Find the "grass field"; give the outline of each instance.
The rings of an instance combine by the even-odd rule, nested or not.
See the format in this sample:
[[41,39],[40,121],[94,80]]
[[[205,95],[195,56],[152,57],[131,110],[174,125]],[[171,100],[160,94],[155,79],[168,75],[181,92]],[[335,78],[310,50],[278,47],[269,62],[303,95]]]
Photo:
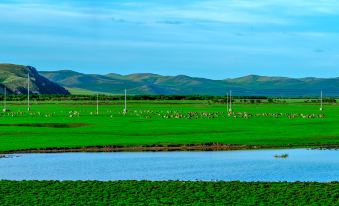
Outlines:
[[0,181],[0,205],[339,205],[339,182],[327,183],[286,183],[242,182],[192,182],[170,181],[159,182],[137,181],[117,181],[109,182],[87,181],[67,181],[63,182],[49,181]]
[[83,89],[77,88],[73,88],[65,87],[65,89],[67,89],[71,94],[76,95],[94,95],[98,94],[107,95],[113,95],[112,93],[100,92],[94,91]]
[[[244,145],[259,145],[271,147],[280,146],[300,146],[339,145],[339,109],[338,105],[329,104],[324,107],[324,118],[319,118],[319,104],[290,102],[283,104],[233,104],[233,110],[236,114],[229,116],[226,112],[226,104],[214,104],[207,101],[134,101],[128,102],[128,114],[123,115],[123,102],[100,102],[99,115],[95,115],[96,111],[95,102],[77,101],[33,102],[30,113],[23,102],[19,103],[9,102],[8,106],[11,112],[0,114],[0,151],[4,152],[12,150],[53,148],[70,148],[96,146],[141,146],[164,145],[201,144],[214,143]],[[309,114],[311,118],[304,116]]]

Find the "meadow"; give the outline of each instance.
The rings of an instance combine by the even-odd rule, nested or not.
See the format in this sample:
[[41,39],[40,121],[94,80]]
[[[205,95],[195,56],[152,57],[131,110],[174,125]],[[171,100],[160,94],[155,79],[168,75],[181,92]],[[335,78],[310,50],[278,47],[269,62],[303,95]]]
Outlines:
[[0,181],[0,204],[3,205],[339,205],[339,182],[325,183],[307,183],[297,182],[293,183],[279,182],[272,183],[258,182],[196,182],[174,181],[153,182],[147,181],[116,181],[110,182],[88,181],[19,181]]
[[226,104],[202,100],[161,101],[155,100],[147,101],[127,101],[128,113],[123,115],[123,101],[99,101],[99,115],[96,114],[96,101],[32,101],[31,111],[27,113],[27,107],[24,101],[20,102],[13,101],[6,103],[11,112],[0,113],[0,152],[4,152],[33,149],[60,148],[105,147],[128,147],[141,146],[145,147],[156,146],[203,145],[218,144],[275,147],[304,147],[335,146],[339,145],[339,107],[335,104],[325,104],[323,114],[319,110],[319,104],[294,100],[281,103],[267,103],[247,104],[238,102],[233,105],[233,114],[227,113]]

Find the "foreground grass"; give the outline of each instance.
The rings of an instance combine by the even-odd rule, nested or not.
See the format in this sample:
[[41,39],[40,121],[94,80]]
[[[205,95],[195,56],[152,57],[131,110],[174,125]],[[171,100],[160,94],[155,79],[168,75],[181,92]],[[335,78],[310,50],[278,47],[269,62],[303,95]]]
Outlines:
[[292,183],[236,182],[192,182],[170,181],[159,182],[139,181],[115,181],[109,182],[87,181],[66,181],[62,182],[54,181],[0,181],[0,205],[230,205],[234,204],[247,205],[335,205],[339,204],[339,182],[327,183],[304,183],[300,182]]
[[[77,101],[65,102],[33,102],[30,114],[25,105],[12,102],[8,104],[11,113],[0,113],[0,152],[30,149],[63,148],[73,148],[97,146],[120,146],[124,147],[162,145],[160,146],[194,144],[194,145],[215,143],[222,144],[249,145],[257,145],[269,147],[277,147],[335,145],[339,145],[339,105],[325,105],[325,118],[304,119],[299,117],[290,119],[285,116],[280,118],[268,117],[239,118],[227,117],[224,113],[212,118],[199,116],[191,119],[181,118],[163,118],[164,113],[171,112],[184,115],[190,112],[205,113],[211,114],[215,113],[226,112],[226,104],[212,104],[206,101],[142,101],[128,102],[129,114],[122,115],[123,102],[100,102],[99,115],[94,114],[96,109],[95,102]],[[285,104],[237,104],[233,105],[234,112],[247,112],[253,114],[261,113],[308,114],[319,114],[319,105],[290,102]],[[80,127],[52,127],[56,123],[75,125],[84,125]],[[46,123],[51,123],[46,127],[36,127]],[[78,112],[75,116],[74,111]]]

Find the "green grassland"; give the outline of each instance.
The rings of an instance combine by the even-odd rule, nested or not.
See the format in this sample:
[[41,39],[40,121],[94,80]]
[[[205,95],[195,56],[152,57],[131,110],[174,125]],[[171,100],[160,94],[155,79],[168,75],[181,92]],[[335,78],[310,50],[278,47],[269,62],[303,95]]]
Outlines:
[[112,93],[102,92],[93,91],[79,88],[73,88],[65,87],[65,89],[66,89],[73,95],[94,95],[98,94],[109,95],[113,95]]
[[[31,111],[27,112],[25,102],[8,102],[8,108],[12,111],[0,114],[0,151],[4,152],[12,150],[53,148],[74,148],[96,146],[134,146],[204,144],[216,143],[220,144],[253,145],[272,147],[301,146],[339,145],[339,106],[334,104],[325,104],[324,109],[325,118],[319,118],[319,105],[310,103],[295,102],[295,101],[279,104],[233,104],[233,111],[241,114],[228,116],[226,112],[226,105],[213,103],[206,101],[128,101],[128,114],[123,114],[123,102],[115,101],[100,101],[99,115],[95,114],[96,106],[94,101],[42,101],[32,103]],[[315,114],[315,118],[301,118],[305,115]],[[244,119],[244,112],[252,116]],[[53,127],[55,123],[64,124]]]
[[87,181],[66,181],[62,182],[54,181],[0,181],[0,205],[339,205],[339,182],[325,183],[306,183],[298,182],[294,183],[278,182],[274,183],[254,182],[196,182],[174,181],[153,182],[145,181],[115,181],[109,182]]

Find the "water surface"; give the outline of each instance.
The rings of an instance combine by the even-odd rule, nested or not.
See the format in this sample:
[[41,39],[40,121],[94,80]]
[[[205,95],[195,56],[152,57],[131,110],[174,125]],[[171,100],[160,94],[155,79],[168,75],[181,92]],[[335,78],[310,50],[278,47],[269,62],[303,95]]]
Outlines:
[[[223,180],[228,181],[232,180],[249,181],[317,181],[322,182],[335,181],[339,181],[339,150],[318,150],[296,149],[286,149],[282,150],[219,151],[211,152],[129,152],[107,153],[78,153],[24,154],[15,155],[11,158],[0,158],[0,179],[15,180],[100,180],[104,181],[111,180]],[[286,159],[274,158],[274,155],[286,154],[290,155]]]

